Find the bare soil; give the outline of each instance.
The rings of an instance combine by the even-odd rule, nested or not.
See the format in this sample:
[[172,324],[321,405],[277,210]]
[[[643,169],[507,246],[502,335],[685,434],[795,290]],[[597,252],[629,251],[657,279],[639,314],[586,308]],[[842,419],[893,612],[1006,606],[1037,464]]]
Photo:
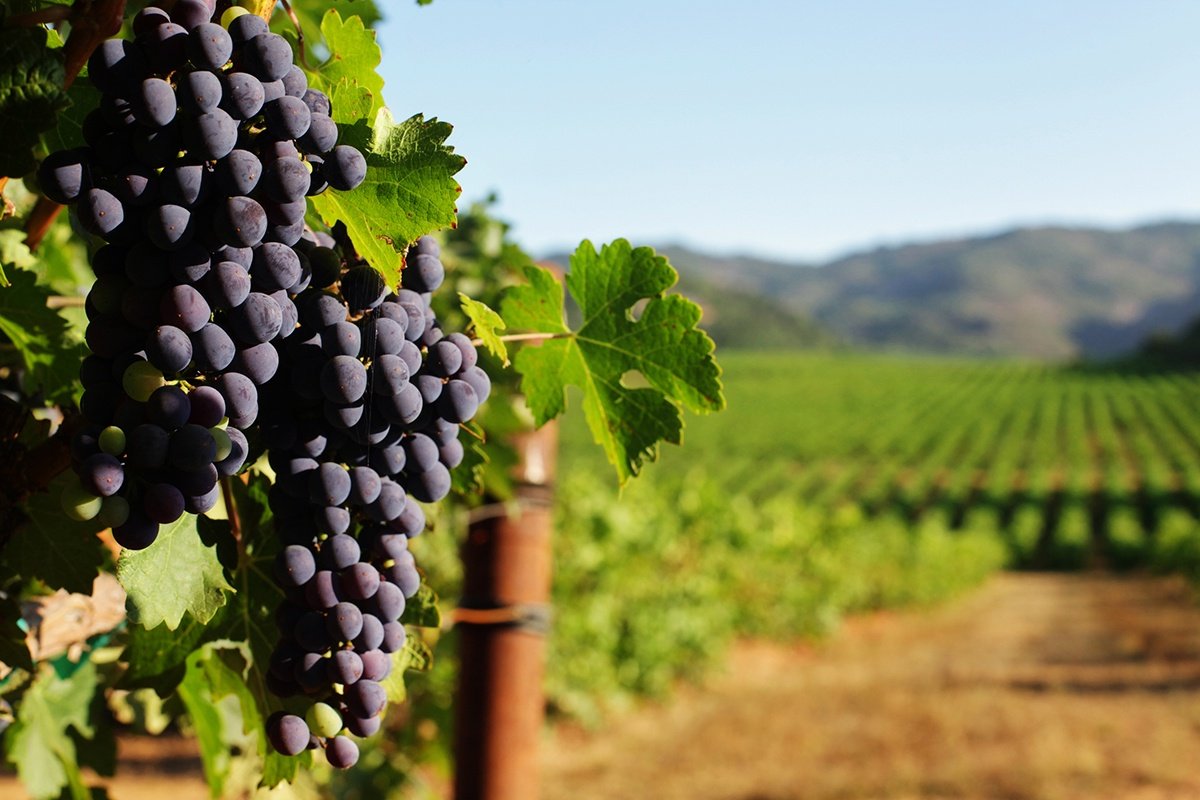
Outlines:
[[642,708],[593,733],[559,728],[545,747],[545,800],[652,798],[659,800],[811,800],[854,798],[1089,798],[1200,798],[1200,613],[1187,589],[1177,581],[1104,575],[1019,574],[1000,576],[964,600],[931,612],[883,613],[854,620],[825,645],[786,647],[749,642],[737,648],[725,674],[700,690],[685,690],[662,707]]
[[[749,642],[737,646],[724,673],[701,687],[682,688],[670,701],[617,716],[598,732],[561,726],[548,735],[543,751],[545,800],[848,800],[852,798],[970,798],[1072,800],[1200,798],[1200,608],[1180,581],[1104,575],[1016,574],[1000,576],[967,598],[936,610],[876,614],[851,620],[836,637],[821,645],[780,646]],[[122,740],[120,778],[109,784],[114,800],[200,800],[207,797],[194,751],[185,740]],[[12,780],[0,778],[0,799],[24,797]]]

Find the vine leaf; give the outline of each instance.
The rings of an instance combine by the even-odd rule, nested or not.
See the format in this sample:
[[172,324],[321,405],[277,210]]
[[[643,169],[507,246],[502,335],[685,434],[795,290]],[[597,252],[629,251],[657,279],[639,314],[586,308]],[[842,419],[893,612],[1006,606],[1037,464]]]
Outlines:
[[[719,367],[713,357],[714,343],[698,326],[701,307],[679,294],[666,294],[679,277],[668,261],[647,247],[634,248],[621,238],[597,251],[585,240],[572,257],[566,284],[582,315],[582,324],[573,332],[565,322],[563,289],[551,271],[535,266],[526,267],[527,284],[507,289],[500,310],[510,328],[554,335],[536,347],[524,347],[515,357],[515,367],[522,379],[522,387],[538,426],[564,412],[566,385],[582,388],[584,413],[595,441],[603,447],[622,484],[637,474],[644,463],[656,459],[660,442],[682,443],[682,407],[699,414],[721,410],[725,405]],[[634,308],[644,303],[638,318]]]
[[473,299],[460,292],[459,297],[462,310],[469,320],[474,328],[475,335],[492,354],[502,361],[504,366],[509,366],[509,359],[505,343],[500,339],[499,332],[506,329],[506,324],[499,314],[484,303]]
[[[360,119],[374,119],[383,106],[383,79],[377,71],[382,59],[382,53],[374,30],[367,28],[362,18],[356,15],[343,19],[336,9],[329,9],[321,21],[321,33],[331,55],[325,62],[308,74],[310,86],[324,92],[332,98],[334,122],[351,123]],[[353,98],[347,103],[348,94]]]
[[[394,287],[399,283],[403,252],[419,237],[434,230],[454,224],[457,212],[456,203],[461,190],[454,177],[467,162],[445,143],[453,128],[447,123],[417,115],[396,124],[387,108],[379,109],[370,128],[363,120],[352,126],[341,126],[341,143],[353,145],[364,154],[368,166],[366,180],[350,193],[329,190],[312,198],[314,208],[327,225],[341,220],[360,255]],[[335,109],[343,101],[343,89],[359,91],[358,87],[348,87],[343,81],[330,97]]]
[[55,126],[58,113],[70,104],[64,89],[65,74],[62,50],[47,48],[47,32],[40,27],[0,28],[0,175],[17,177],[29,172],[36,164],[32,151],[42,132]]
[[234,590],[226,578],[214,544],[209,544],[202,540],[194,514],[184,514],[178,521],[162,527],[154,544],[140,551],[123,551],[117,563],[117,577],[127,593],[127,608],[130,620],[148,628],[164,625],[171,631],[178,629],[185,615],[189,614],[201,623],[207,623],[226,602],[228,593]]
[[406,625],[429,628],[440,628],[442,620],[437,595],[429,585],[422,582],[416,594],[407,600],[401,621]]
[[[10,269],[5,271],[10,285],[0,290],[0,333],[6,335],[20,354],[28,375],[26,379],[30,390],[41,390],[51,401],[69,401],[76,383],[78,366],[81,357],[80,346],[69,336],[67,321],[46,305],[50,289],[38,284],[34,272],[22,269]],[[10,257],[19,254],[19,248],[7,247]]]
[[73,473],[63,473],[55,478],[44,491],[31,496],[25,507],[27,521],[3,548],[3,573],[9,575],[18,575],[25,579],[38,578],[54,589],[61,588],[74,593],[91,594],[94,580],[105,561],[105,552],[96,534],[95,526],[71,521],[63,514],[60,499],[62,490],[72,481],[78,480]]
[[186,615],[181,625],[173,631],[164,625],[149,629],[139,625],[130,626],[128,638],[123,657],[129,666],[120,679],[121,688],[152,688],[162,697],[169,695],[176,687],[184,676],[187,657],[211,635],[209,628],[190,615]]
[[78,766],[76,747],[69,730],[73,728],[86,739],[91,739],[95,732],[89,720],[89,711],[97,682],[97,671],[94,662],[87,660],[67,676],[60,676],[49,666],[43,668],[18,705],[16,719],[5,732],[5,749],[8,760],[15,765],[26,791],[32,798],[56,798],[62,793],[69,797],[87,799],[91,796]]

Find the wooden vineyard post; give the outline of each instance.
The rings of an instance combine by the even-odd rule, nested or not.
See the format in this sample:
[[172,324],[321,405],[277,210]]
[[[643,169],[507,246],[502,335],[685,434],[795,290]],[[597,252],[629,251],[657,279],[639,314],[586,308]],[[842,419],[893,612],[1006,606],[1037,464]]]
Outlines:
[[514,500],[470,524],[462,552],[464,575],[463,597],[456,617],[460,642],[460,671],[456,705],[455,746],[455,800],[536,800],[539,793],[538,747],[544,715],[543,679],[550,605],[552,506],[557,449],[557,426],[553,421],[537,431],[522,435],[514,442],[521,460],[516,470],[517,488]]

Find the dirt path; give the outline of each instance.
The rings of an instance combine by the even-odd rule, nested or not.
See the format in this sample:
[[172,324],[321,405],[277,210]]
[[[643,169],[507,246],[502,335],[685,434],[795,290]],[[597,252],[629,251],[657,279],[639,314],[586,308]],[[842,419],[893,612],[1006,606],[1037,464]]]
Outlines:
[[703,690],[686,690],[666,706],[638,711],[593,734],[559,729],[545,747],[545,800],[595,800],[637,798],[665,800],[822,800],[826,798],[1138,798],[1200,798],[1200,612],[1177,581],[1095,575],[1003,575],[963,601],[930,613],[882,614],[855,620],[824,646],[788,648],[751,644],[738,647],[725,674]]
[[[548,737],[544,752],[546,800],[847,800],[851,798],[981,798],[1073,800],[1200,798],[1200,610],[1177,581],[1092,575],[1003,575],[963,600],[936,611],[881,614],[853,620],[826,645],[789,648],[750,643],[736,648],[726,673],[706,687],[684,689],[667,704],[634,711],[592,734],[563,727]],[[122,777],[109,785],[115,800],[201,800],[207,796],[190,743],[137,739],[121,742]],[[0,799],[24,797],[12,781],[0,778]]]

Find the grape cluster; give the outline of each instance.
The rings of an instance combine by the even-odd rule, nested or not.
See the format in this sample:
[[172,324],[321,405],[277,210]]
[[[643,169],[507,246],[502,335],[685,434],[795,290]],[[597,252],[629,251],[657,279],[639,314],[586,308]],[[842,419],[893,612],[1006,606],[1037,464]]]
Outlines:
[[74,441],[74,463],[81,482],[64,493],[64,506],[75,519],[101,518],[121,546],[137,550],[152,544],[162,524],[213,508],[219,476],[236,474],[250,454],[246,432],[258,418],[260,389],[275,376],[280,360],[277,344],[291,335],[299,322],[294,297],[309,285],[312,270],[306,254],[318,241],[305,226],[306,197],[329,189],[350,190],[363,181],[366,161],[355,148],[338,144],[328,96],[309,87],[285,39],[268,31],[265,21],[234,7],[224,14],[224,25],[212,23],[213,4],[205,0],[179,0],[169,13],[151,6],[136,15],[133,41],[110,39],[100,45],[89,60],[89,76],[104,97],[83,124],[86,147],[53,153],[39,167],[39,186],[52,200],[73,205],[78,224],[105,242],[91,257],[97,279],[87,299],[89,356],[81,367],[81,410],[89,425]]
[[113,38],[96,49],[88,73],[104,97],[83,124],[87,147],[51,154],[39,168],[38,182],[48,198],[72,206],[79,225],[103,241],[91,258],[97,279],[86,301],[88,356],[83,363],[81,411],[88,424],[72,443],[79,483],[64,492],[64,506],[75,519],[100,519],[126,549],[149,547],[164,523],[214,507],[221,477],[233,476],[265,450],[276,479],[269,498],[282,547],[274,576],[285,597],[275,615],[281,636],[267,671],[269,689],[305,714],[273,714],[266,728],[274,748],[285,755],[322,747],[333,767],[350,767],[359,755],[353,736],[367,736],[379,728],[393,656],[406,642],[400,615],[422,581],[407,543],[426,527],[422,505],[443,499],[465,451],[457,436],[492,388],[468,337],[442,332],[429,302],[445,275],[436,241],[422,237],[405,256],[404,288],[394,292],[356,253],[342,226],[316,233],[304,223],[308,197],[329,189],[350,191],[365,179],[366,160],[355,148],[339,144],[328,96],[309,88],[288,44],[257,17],[231,7],[215,25],[212,0],[177,0],[169,13],[152,6],[137,13],[132,42]]
[[445,278],[436,242],[424,237],[409,251],[404,277],[410,288],[391,293],[375,271],[359,263],[349,246],[313,248],[311,287],[296,298],[301,326],[282,347],[283,364],[264,394],[264,434],[276,479],[270,498],[279,536],[286,543],[275,576],[287,599],[277,614],[281,637],[272,662],[270,688],[282,697],[304,694],[314,699],[306,715],[276,715],[267,730],[276,749],[288,754],[323,745],[332,764],[345,766],[357,759],[357,748],[337,731],[366,735],[377,728],[386,697],[378,683],[390,669],[389,655],[404,643],[404,627],[398,622],[406,599],[417,591],[421,579],[406,543],[424,530],[425,516],[418,502],[440,501],[450,490],[450,471],[464,459],[458,431],[490,393],[490,380],[476,364],[475,346],[462,334],[443,335],[429,304],[430,294]]

